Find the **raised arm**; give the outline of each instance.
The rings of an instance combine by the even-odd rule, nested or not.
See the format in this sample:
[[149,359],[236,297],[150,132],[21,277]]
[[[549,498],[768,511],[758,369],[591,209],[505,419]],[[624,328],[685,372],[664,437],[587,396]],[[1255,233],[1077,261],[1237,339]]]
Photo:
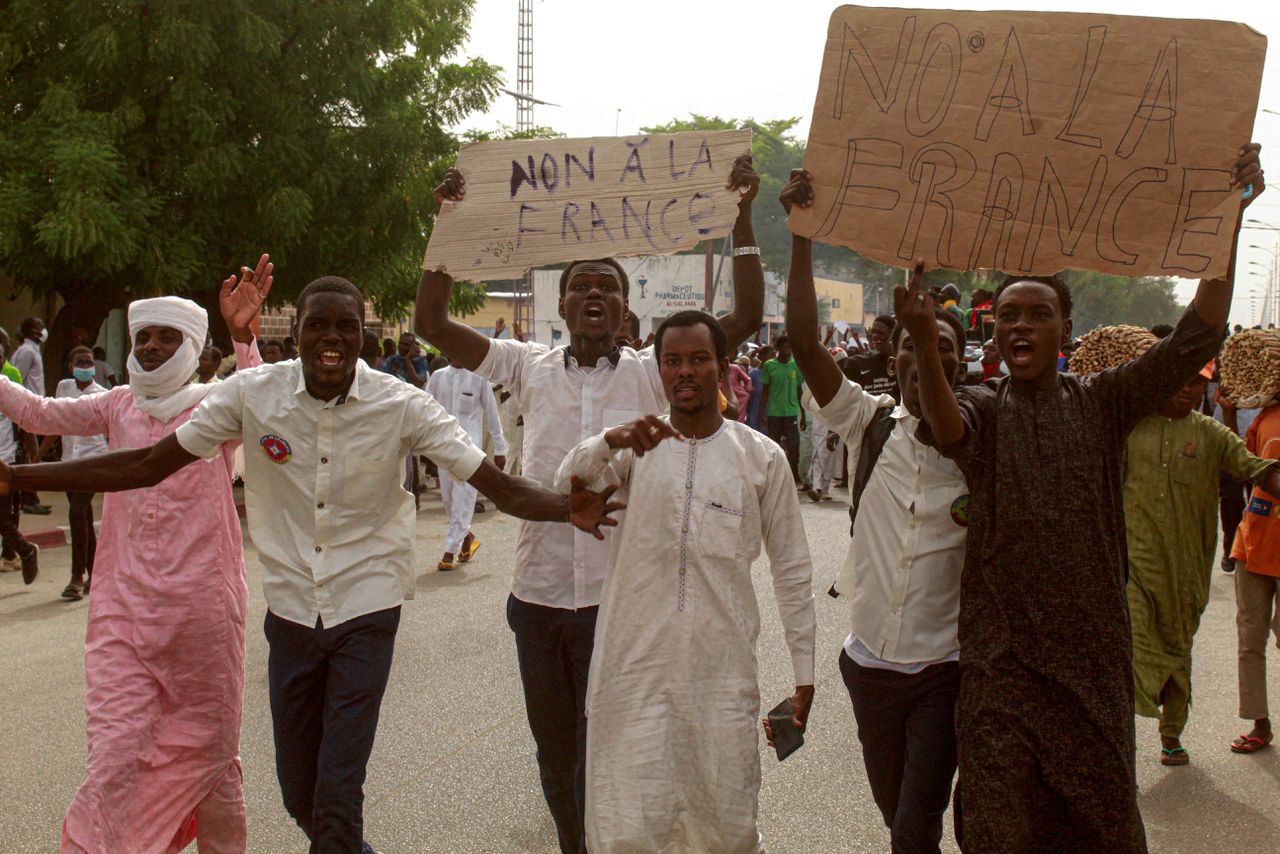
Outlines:
[[43,435],[93,435],[109,433],[110,411],[110,392],[73,398],[42,397],[13,382],[0,378],[0,412],[30,434]]
[[11,467],[0,463],[0,495],[21,491],[112,492],[152,487],[198,458],[180,446],[175,435],[171,434],[154,445],[144,448],[118,451],[73,461],[15,466]]
[[895,287],[895,315],[910,335],[915,350],[922,414],[939,446],[944,448],[959,442],[965,437],[966,427],[951,383],[953,379],[946,376],[940,355],[938,326],[935,318],[933,298],[921,288],[924,262],[918,260],[911,275],[909,287]]
[[[796,362],[812,396],[819,406],[827,406],[846,380],[834,358],[818,338],[819,321],[817,300],[812,271],[812,244],[809,238],[793,235],[791,266],[787,283],[786,330]],[[791,180],[780,194],[780,200],[787,213],[795,204],[805,209],[812,206],[814,198],[810,175],[803,170],[793,170]]]
[[1200,280],[1193,302],[1196,313],[1205,324],[1219,330],[1225,327],[1230,310],[1235,273],[1239,234],[1245,209],[1266,189],[1260,162],[1260,144],[1251,143],[1240,149],[1238,158],[1232,172],[1231,189],[1242,191],[1251,186],[1252,190],[1248,198],[1242,199],[1234,225],[1235,231],[1228,271],[1225,278]]
[[[453,283],[452,277],[446,273],[423,269],[416,296],[414,328],[416,333],[436,347],[456,366],[471,370],[477,369],[489,351],[490,339],[473,329],[451,318],[448,311]],[[456,203],[465,198],[465,180],[457,169],[449,169],[443,183],[434,191],[439,216],[447,216],[445,202]]]
[[[734,309],[720,320],[726,332],[730,352],[736,352],[739,345],[758,332],[763,320],[764,298],[764,280],[762,262],[759,254],[734,255],[733,259]],[[727,185],[731,189],[739,189],[743,191],[739,201],[739,212],[732,231],[732,243],[735,248],[756,247],[752,218],[752,203],[758,191],[760,179],[753,168],[751,154],[739,156],[735,161]]]

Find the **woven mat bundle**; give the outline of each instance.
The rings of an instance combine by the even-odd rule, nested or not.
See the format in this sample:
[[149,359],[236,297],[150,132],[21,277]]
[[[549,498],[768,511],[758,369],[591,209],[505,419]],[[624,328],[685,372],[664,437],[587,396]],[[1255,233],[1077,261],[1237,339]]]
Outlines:
[[1096,328],[1081,337],[1078,346],[1069,363],[1069,369],[1073,374],[1082,375],[1096,373],[1119,365],[1135,358],[1159,339],[1146,328],[1129,325],[1116,325]]
[[1219,368],[1223,394],[1241,408],[1255,408],[1270,405],[1280,392],[1280,335],[1273,331],[1249,329],[1231,336],[1224,344],[1219,362]]

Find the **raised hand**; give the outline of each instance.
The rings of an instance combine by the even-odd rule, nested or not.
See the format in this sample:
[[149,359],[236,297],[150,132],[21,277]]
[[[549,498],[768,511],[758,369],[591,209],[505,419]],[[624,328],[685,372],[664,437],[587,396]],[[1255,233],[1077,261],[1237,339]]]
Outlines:
[[434,191],[434,198],[438,209],[442,208],[444,202],[458,202],[463,200],[465,196],[465,186],[466,182],[461,173],[455,168],[450,168],[446,173],[444,180]]
[[646,451],[653,449],[662,441],[669,438],[682,439],[682,435],[668,423],[655,415],[647,415],[639,419],[611,429],[605,433],[605,441],[611,449],[631,449],[637,457],[642,457]]
[[752,155],[744,154],[735,159],[726,187],[731,190],[742,190],[738,205],[749,207],[759,190],[760,180],[752,165]]
[[1240,149],[1237,161],[1233,167],[1230,186],[1234,189],[1242,189],[1252,184],[1253,190],[1249,197],[1241,200],[1241,208],[1248,208],[1265,189],[1264,173],[1260,164],[1260,144],[1251,143]]
[[503,317],[499,317],[495,323],[493,338],[500,338],[506,327],[505,319]]
[[934,298],[921,287],[924,264],[924,260],[917,260],[911,275],[908,287],[897,286],[894,293],[895,316],[911,336],[918,350],[923,344],[932,341],[936,343],[938,331],[934,313]]
[[619,523],[607,514],[626,508],[626,504],[621,502],[610,502],[609,499],[617,489],[617,485],[611,485],[602,492],[595,492],[587,489],[579,478],[575,476],[571,478],[572,491],[569,497],[569,521],[577,528],[593,535],[596,539],[604,540],[604,532],[600,530],[601,526],[613,527]]
[[220,311],[233,339],[239,343],[247,344],[251,342],[262,307],[273,283],[273,266],[267,254],[263,254],[254,270],[241,266],[239,281],[234,274],[222,282],[219,295]]
[[812,176],[806,171],[802,169],[791,170],[791,179],[781,192],[778,199],[789,215],[793,206],[797,205],[802,208],[808,208],[813,206],[814,193],[811,182]]
[[526,340],[520,323],[512,321],[512,336],[516,341],[523,342]]

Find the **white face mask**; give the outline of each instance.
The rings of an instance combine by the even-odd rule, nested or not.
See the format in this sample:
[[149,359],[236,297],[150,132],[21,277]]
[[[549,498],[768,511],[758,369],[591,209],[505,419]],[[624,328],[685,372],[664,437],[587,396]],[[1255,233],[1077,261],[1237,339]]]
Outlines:
[[42,344],[46,342],[49,334],[47,327],[40,332],[38,338],[38,342]]

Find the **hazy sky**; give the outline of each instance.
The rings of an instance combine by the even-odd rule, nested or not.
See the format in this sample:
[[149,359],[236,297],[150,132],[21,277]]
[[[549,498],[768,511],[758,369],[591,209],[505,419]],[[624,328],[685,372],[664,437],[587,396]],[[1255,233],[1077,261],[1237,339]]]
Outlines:
[[[534,95],[561,106],[535,106],[535,121],[571,136],[626,134],[691,113],[763,120],[799,116],[798,135],[805,137],[815,98],[828,18],[838,3],[819,0],[534,0]],[[862,3],[868,5],[926,8],[1023,9],[1239,20],[1270,37],[1260,108],[1280,111],[1280,3],[1205,4],[1173,0],[1154,2],[1083,0],[985,3],[978,0],[948,2]],[[477,0],[470,38],[463,53],[481,57],[504,68],[509,88],[515,89],[518,0]],[[1231,321],[1251,324],[1267,276],[1257,264],[1271,264],[1272,252],[1249,248],[1249,243],[1275,247],[1280,232],[1246,231],[1241,241],[1241,273]],[[1280,116],[1259,111],[1253,139],[1263,144],[1264,168],[1270,153],[1276,185],[1249,209],[1252,217],[1280,225]],[[515,100],[502,94],[489,112],[472,116],[461,127],[490,129],[515,123]],[[1194,283],[1184,283],[1178,293],[1185,302],[1194,292]]]

